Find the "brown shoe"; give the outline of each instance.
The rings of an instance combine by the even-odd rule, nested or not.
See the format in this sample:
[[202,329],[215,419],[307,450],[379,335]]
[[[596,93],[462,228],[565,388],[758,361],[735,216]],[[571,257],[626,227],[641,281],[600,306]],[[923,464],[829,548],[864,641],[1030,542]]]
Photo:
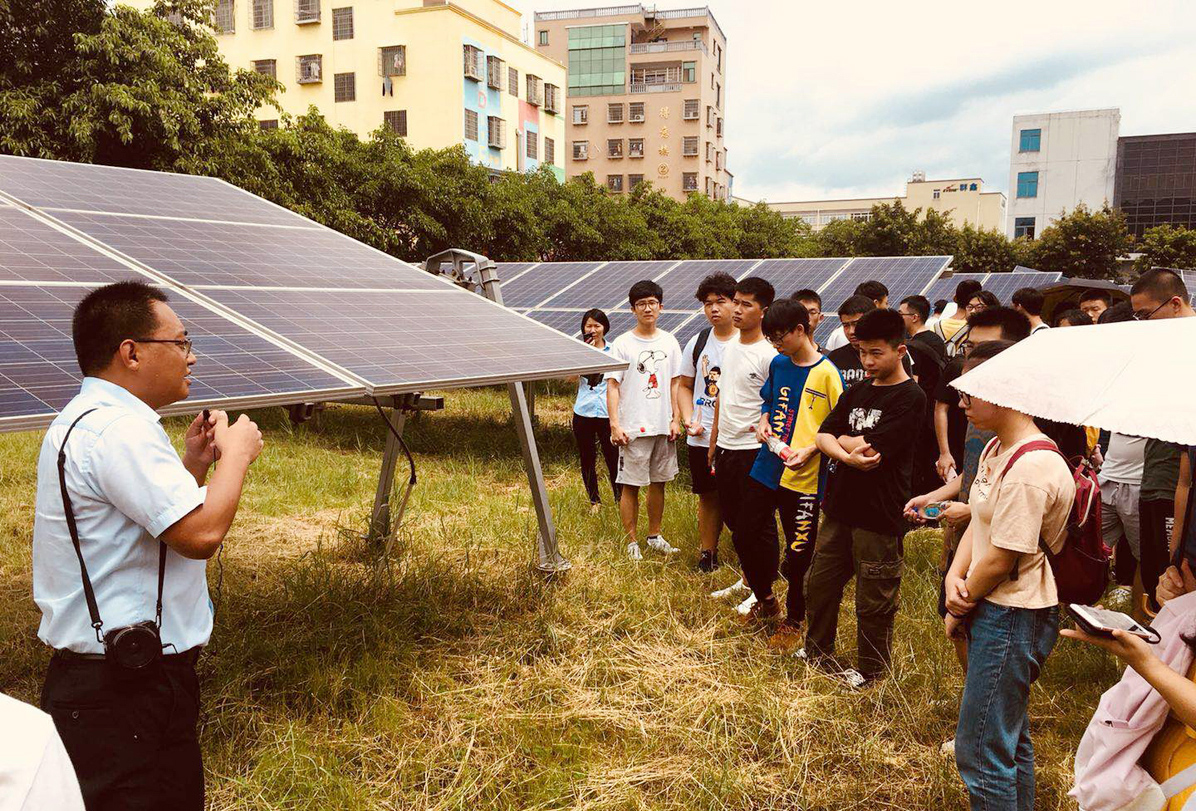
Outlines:
[[782,653],[789,653],[801,645],[803,637],[801,626],[792,624],[786,621],[781,624],[768,640],[768,649]]
[[741,619],[745,625],[762,625],[771,624],[777,620],[781,613],[781,608],[778,600],[774,598],[767,601],[760,601],[754,604],[747,615]]

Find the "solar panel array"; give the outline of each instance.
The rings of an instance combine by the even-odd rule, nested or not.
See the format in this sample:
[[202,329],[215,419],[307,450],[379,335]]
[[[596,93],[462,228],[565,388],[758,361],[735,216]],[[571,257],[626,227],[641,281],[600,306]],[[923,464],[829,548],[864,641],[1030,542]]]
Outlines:
[[[25,428],[47,423],[78,388],[80,377],[69,332],[74,305],[93,287],[121,279],[141,279],[163,287],[195,342],[196,363],[189,399],[166,412],[192,411],[209,404],[247,406],[336,399],[545,378],[618,367],[608,356],[466,290],[219,180],[211,178],[0,156],[0,424],[0,428]],[[535,269],[531,263],[512,269],[519,274]]]
[[941,299],[952,301],[957,285],[964,280],[973,280],[981,283],[983,289],[990,291],[1004,304],[1008,305],[1014,292],[1024,287],[1044,288],[1062,279],[1062,274],[1055,272],[1044,272],[1018,266],[1010,273],[958,273],[941,277],[932,284],[924,294],[931,302]]

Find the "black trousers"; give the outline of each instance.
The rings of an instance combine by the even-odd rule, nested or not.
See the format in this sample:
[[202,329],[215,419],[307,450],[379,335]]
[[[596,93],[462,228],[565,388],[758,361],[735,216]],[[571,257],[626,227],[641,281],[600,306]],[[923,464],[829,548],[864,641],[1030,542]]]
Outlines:
[[[745,538],[743,531],[738,525],[745,508],[745,496],[750,480],[750,471],[757,455],[757,449],[739,450],[730,450],[716,447],[715,466],[715,480],[723,523],[731,530],[733,544],[742,561],[744,554],[740,549]],[[773,542],[776,542],[775,526],[773,532]]]
[[583,482],[591,504],[601,503],[596,468],[595,438],[601,450],[608,471],[615,501],[619,499],[621,487],[616,483],[618,451],[610,440],[610,424],[608,418],[586,417],[573,413],[572,428],[579,454]]
[[1155,600],[1155,594],[1159,578],[1170,564],[1170,541],[1174,520],[1174,499],[1139,499],[1140,540],[1140,572],[1143,591],[1152,610],[1157,611],[1159,607]]
[[128,674],[101,660],[71,660],[55,655],[51,660],[42,691],[41,706],[52,717],[77,774],[87,811],[204,811],[204,777],[197,731],[200,692],[192,653],[166,657],[143,673]]
[[[786,602],[787,622],[797,627],[804,621],[806,612],[805,577],[813,557],[817,538],[820,507],[816,495],[799,493],[780,486],[774,490],[749,477],[743,507],[738,517],[743,526],[742,552],[737,548],[745,580],[759,600],[771,594],[779,569],[788,583]],[[778,512],[785,541],[783,566],[779,559],[776,520]]]

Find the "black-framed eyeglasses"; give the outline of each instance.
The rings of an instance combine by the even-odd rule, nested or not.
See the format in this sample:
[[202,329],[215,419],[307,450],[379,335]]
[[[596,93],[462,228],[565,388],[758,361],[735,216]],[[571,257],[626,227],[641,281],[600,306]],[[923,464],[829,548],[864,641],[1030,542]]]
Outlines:
[[1133,319],[1137,321],[1142,321],[1149,320],[1160,310],[1173,300],[1169,298],[1153,310],[1148,313],[1144,311],[1136,311],[1133,315]]
[[146,338],[140,338],[136,339],[131,339],[136,343],[163,343],[174,344],[182,347],[185,356],[191,354],[193,343],[193,339],[168,339]]
[[959,399],[962,405],[965,409],[970,407],[972,399],[970,395],[965,392],[959,391]]

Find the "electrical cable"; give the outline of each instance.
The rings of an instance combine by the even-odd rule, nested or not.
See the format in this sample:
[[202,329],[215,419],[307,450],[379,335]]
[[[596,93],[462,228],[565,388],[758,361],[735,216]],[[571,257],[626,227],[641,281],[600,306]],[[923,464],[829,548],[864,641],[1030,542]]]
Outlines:
[[394,530],[389,532],[383,556],[388,557],[394,542],[397,530],[400,525],[413,489],[417,481],[416,467],[413,456],[401,433],[395,428],[383,409],[377,398],[370,397],[386,427],[398,442],[408,461],[410,474],[407,483],[392,524]]

